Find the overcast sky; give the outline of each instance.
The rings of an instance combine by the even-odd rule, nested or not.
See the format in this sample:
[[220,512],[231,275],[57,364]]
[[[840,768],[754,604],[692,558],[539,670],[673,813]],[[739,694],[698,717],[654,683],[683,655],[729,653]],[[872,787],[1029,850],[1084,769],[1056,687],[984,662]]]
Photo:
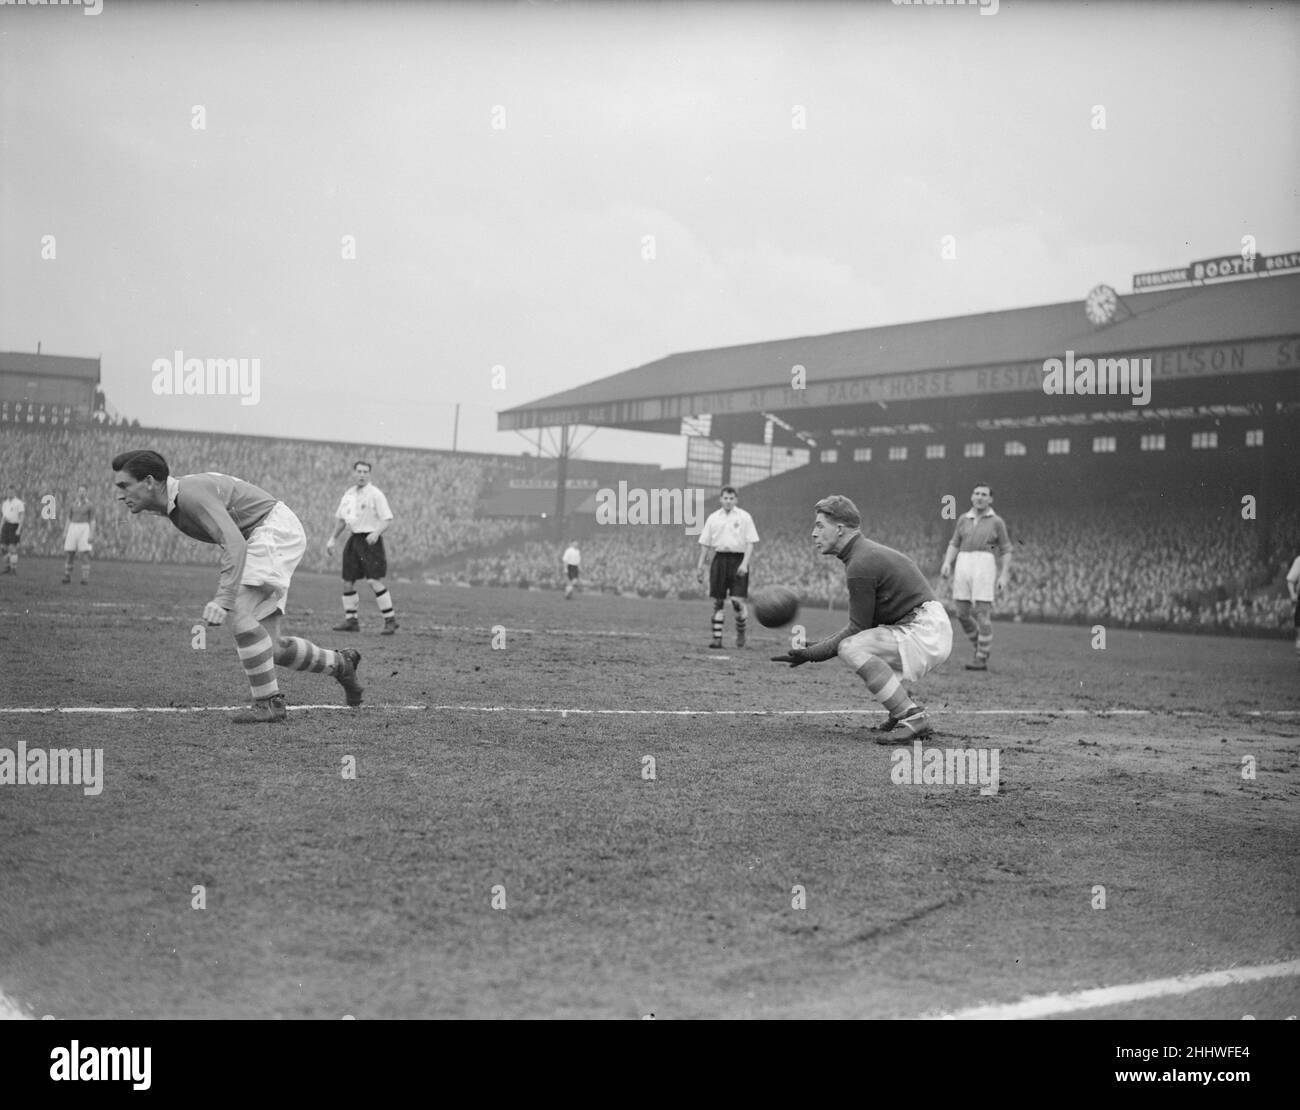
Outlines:
[[[461,403],[460,449],[519,453],[528,443],[495,427],[497,411],[684,350],[1077,299],[1101,281],[1128,293],[1132,274],[1237,251],[1248,233],[1264,255],[1300,249],[1300,7],[1282,4],[1000,2],[997,11],[889,3],[647,4],[516,2],[477,5],[348,3],[134,4],[103,0],[103,9],[0,6],[0,349],[102,357],[105,390],[118,411],[147,425],[449,448],[456,402]],[[180,350],[188,358],[260,358],[260,399],[156,396],[153,363]],[[600,431],[583,454],[682,465],[682,439]],[[954,236],[956,259],[942,257],[944,236]]]

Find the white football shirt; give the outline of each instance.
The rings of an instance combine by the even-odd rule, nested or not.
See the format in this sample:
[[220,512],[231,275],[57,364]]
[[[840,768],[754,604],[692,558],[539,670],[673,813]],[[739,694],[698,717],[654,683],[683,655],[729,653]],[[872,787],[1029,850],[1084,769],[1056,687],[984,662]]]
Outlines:
[[715,510],[707,519],[698,541],[700,545],[712,547],[720,552],[743,553],[747,544],[760,542],[751,514],[738,507],[734,507],[729,513],[722,509]]
[[368,484],[364,488],[350,487],[342,497],[335,518],[345,521],[352,533],[367,534],[374,531],[381,522],[393,520],[393,515],[383,492],[372,484]]

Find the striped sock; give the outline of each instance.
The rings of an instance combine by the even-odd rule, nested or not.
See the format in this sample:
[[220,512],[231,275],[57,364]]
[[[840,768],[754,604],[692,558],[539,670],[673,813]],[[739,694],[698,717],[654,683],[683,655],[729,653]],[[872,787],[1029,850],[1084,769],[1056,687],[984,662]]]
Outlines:
[[381,615],[386,619],[394,617],[394,607],[389,590],[386,586],[382,591],[376,591],[375,598]]
[[738,632],[744,632],[746,628],[748,612],[746,606],[742,603],[735,611],[735,619]]
[[987,618],[979,623],[978,636],[976,643],[976,657],[981,660],[987,660],[989,656],[993,637],[993,630],[991,620]]
[[269,634],[259,625],[253,630],[236,633],[235,640],[237,653],[250,685],[253,699],[265,699],[279,692],[275,672],[274,648]]
[[712,636],[713,640],[720,641],[723,633],[724,613],[722,609],[716,609],[713,614],[711,620]]
[[345,618],[354,620],[357,619],[359,606],[358,595],[354,589],[353,591],[342,593],[343,606]]
[[863,679],[871,693],[879,700],[894,718],[905,716],[909,710],[915,710],[917,706],[890,667],[881,659],[872,657],[855,672]]
[[280,637],[275,659],[276,664],[291,670],[333,674],[338,660],[338,653],[334,650],[322,648],[307,640],[295,637]]

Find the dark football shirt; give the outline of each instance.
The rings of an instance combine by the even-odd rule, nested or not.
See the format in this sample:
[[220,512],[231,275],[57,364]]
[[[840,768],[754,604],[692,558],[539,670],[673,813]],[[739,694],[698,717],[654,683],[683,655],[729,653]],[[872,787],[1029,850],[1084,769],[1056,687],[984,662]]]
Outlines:
[[221,574],[219,587],[214,599],[223,608],[231,611],[242,578],[246,557],[246,540],[277,504],[277,500],[264,490],[240,479],[224,474],[210,472],[184,476],[177,479],[168,517],[177,529],[196,540],[222,546]]
[[810,660],[823,661],[836,655],[839,643],[844,639],[870,628],[899,623],[920,605],[937,599],[924,576],[912,559],[900,552],[870,540],[859,533],[850,539],[837,556],[845,565],[849,599],[849,624],[838,633],[809,647]]

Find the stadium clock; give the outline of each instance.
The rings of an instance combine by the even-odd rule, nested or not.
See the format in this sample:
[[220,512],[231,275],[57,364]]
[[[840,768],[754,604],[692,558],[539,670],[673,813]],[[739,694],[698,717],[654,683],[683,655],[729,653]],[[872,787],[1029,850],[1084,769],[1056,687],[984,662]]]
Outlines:
[[1118,302],[1118,297],[1114,290],[1107,285],[1102,284],[1093,288],[1089,293],[1085,302],[1085,309],[1089,321],[1097,327],[1111,322],[1114,318]]

